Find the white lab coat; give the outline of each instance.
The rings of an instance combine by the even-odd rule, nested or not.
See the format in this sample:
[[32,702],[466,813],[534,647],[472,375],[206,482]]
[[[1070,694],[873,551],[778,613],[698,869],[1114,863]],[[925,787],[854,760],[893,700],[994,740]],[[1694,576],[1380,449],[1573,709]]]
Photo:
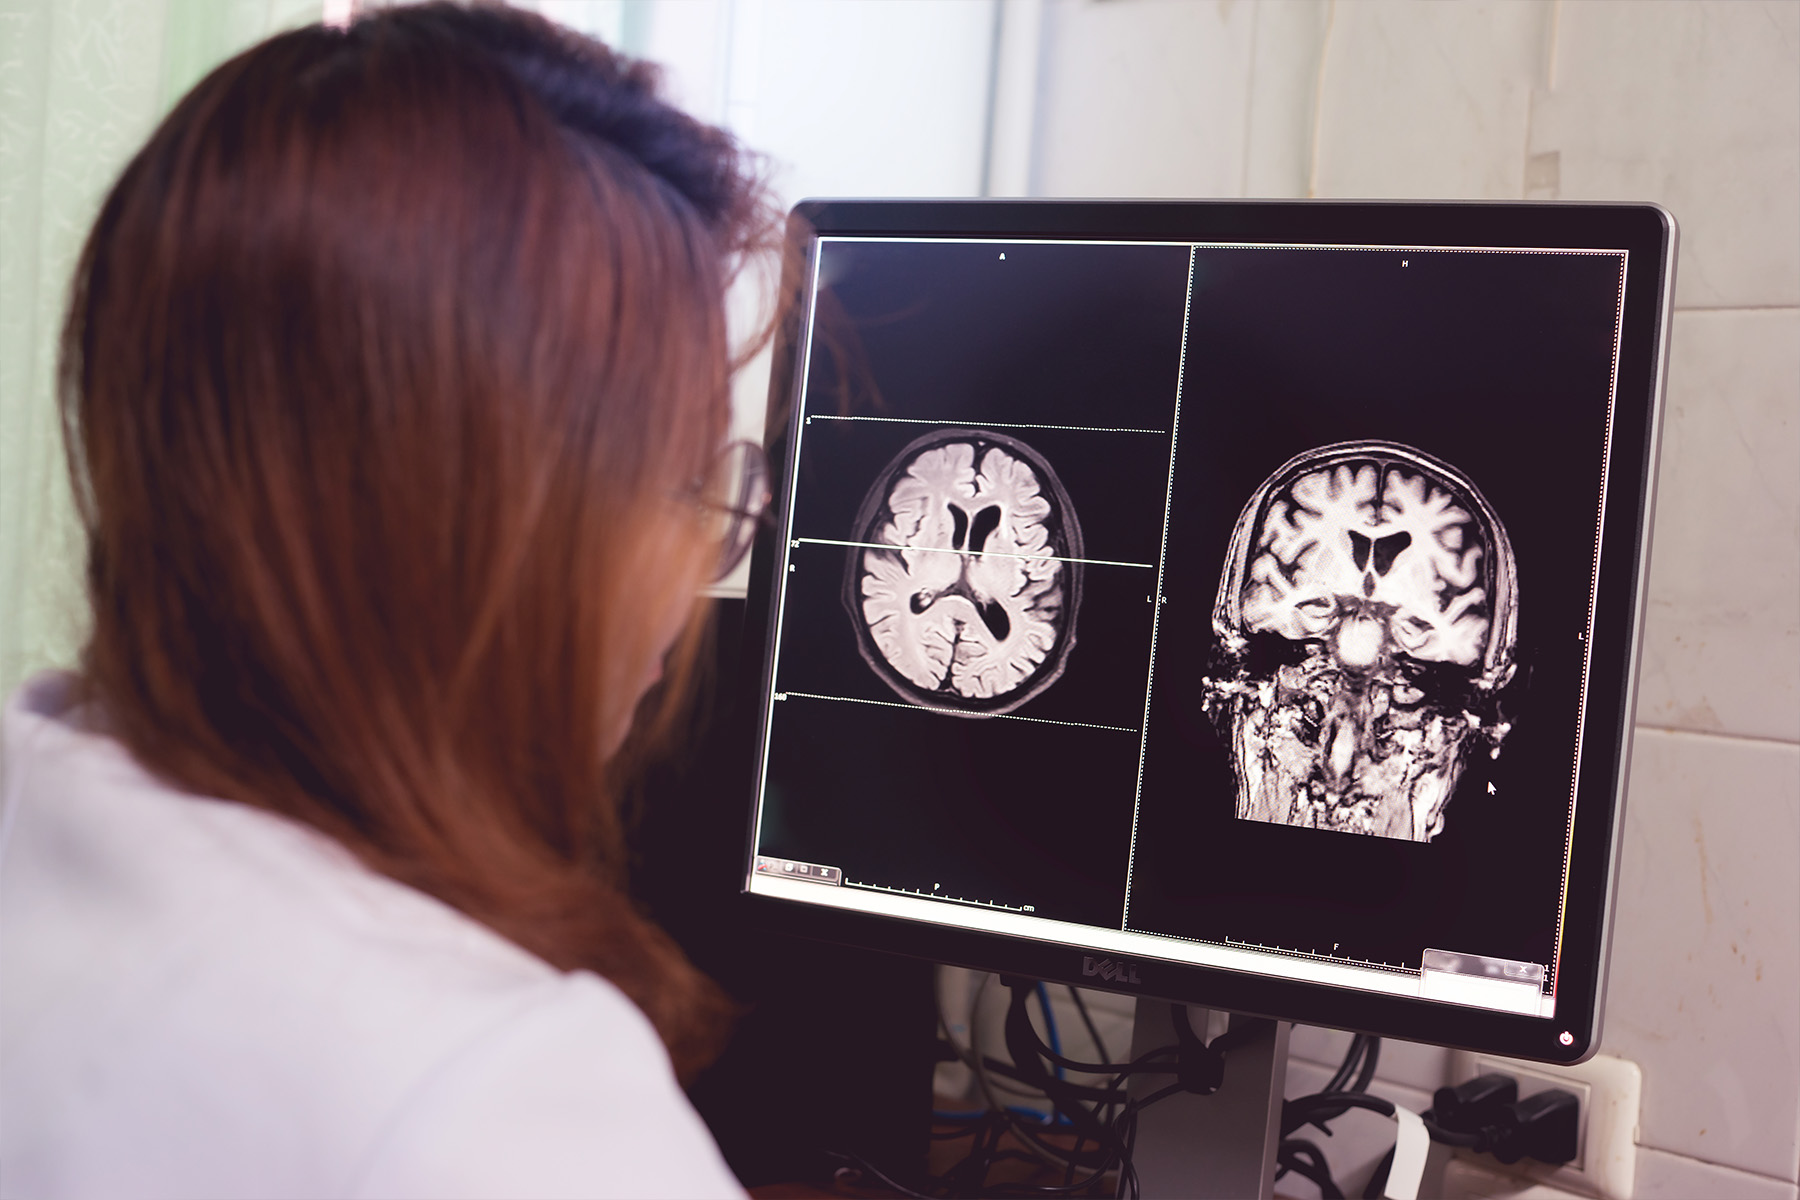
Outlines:
[[59,1197],[742,1196],[741,1190],[674,1078],[663,1047],[644,1015],[610,983],[588,972],[562,973],[439,901],[367,869],[331,839],[296,823],[240,804],[188,795],[154,779],[70,701],[70,677],[51,673],[26,684],[6,706],[0,821],[0,1197]]

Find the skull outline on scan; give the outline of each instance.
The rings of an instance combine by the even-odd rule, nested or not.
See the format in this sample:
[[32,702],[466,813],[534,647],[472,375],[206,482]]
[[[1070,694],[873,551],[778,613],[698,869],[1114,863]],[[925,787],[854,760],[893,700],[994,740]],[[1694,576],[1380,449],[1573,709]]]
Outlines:
[[1469,752],[1481,746],[1496,758],[1510,726],[1500,719],[1498,695],[1516,667],[1518,585],[1512,545],[1500,520],[1474,483],[1456,468],[1414,448],[1390,441],[1362,440],[1328,445],[1297,455],[1268,477],[1246,504],[1235,527],[1214,608],[1215,656],[1204,683],[1207,712],[1229,750],[1237,780],[1237,818],[1418,841],[1437,837]]
[[1082,530],[1066,490],[1045,458],[1018,438],[987,429],[946,426],[911,441],[877,476],[855,518],[842,594],[864,662],[902,700],[945,715],[979,718],[1008,714],[1049,688],[1062,676],[1075,643],[1084,567]]

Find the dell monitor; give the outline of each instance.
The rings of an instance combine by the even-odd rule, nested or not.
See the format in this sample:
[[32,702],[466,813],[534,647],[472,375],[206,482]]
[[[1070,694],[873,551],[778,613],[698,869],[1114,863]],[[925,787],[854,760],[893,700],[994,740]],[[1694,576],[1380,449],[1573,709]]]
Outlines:
[[774,535],[758,548],[748,600],[757,735],[742,886],[770,923],[783,930],[1023,976],[1550,1062],[1583,1060],[1598,1044],[1633,705],[1672,276],[1674,224],[1660,208],[1631,205],[827,201],[797,208],[792,310],[773,370]]

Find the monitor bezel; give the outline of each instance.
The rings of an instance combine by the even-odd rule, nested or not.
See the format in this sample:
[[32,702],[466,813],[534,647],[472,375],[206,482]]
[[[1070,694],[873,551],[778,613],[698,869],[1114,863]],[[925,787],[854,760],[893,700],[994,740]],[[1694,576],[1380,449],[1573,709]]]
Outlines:
[[[1364,246],[1372,245],[1625,250],[1629,255],[1621,321],[1615,407],[1578,799],[1553,1020],[1152,958],[1135,958],[1111,979],[1089,971],[1099,956],[1118,962],[1116,953],[750,894],[754,820],[747,822],[743,890],[757,921],[773,932],[854,945],[962,966],[1347,1030],[1549,1062],[1578,1063],[1596,1052],[1600,1043],[1631,742],[1678,231],[1673,217],[1658,205],[1600,203],[902,200],[809,200],[795,206],[789,224],[791,247],[782,286],[794,302],[775,339],[769,391],[768,438],[778,510],[784,512],[796,448],[791,435],[798,404],[806,283],[820,236],[1026,237]],[[772,534],[760,538],[753,555],[745,607],[745,659],[738,674],[760,747],[769,706],[762,702],[775,647],[776,549]],[[758,765],[749,763],[748,808],[755,808]]]

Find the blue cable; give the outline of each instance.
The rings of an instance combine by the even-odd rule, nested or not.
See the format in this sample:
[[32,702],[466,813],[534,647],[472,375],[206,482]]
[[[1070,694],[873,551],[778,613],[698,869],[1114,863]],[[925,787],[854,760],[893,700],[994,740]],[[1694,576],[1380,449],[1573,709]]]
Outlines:
[[[1047,990],[1041,981],[1036,984],[1035,991],[1045,1022],[1048,1044],[1053,1053],[1061,1055],[1062,1051],[1059,1034]],[[1071,1122],[1065,1114],[1047,1112],[1019,1106],[1007,1106],[1007,1111],[1019,1116],[1028,1117],[1044,1125],[1066,1125]],[[950,1111],[946,1110],[934,1110],[933,1119],[950,1120],[962,1120],[975,1119],[989,1110]],[[1055,1071],[1057,1079],[1065,1079],[1064,1068],[1056,1064]]]

